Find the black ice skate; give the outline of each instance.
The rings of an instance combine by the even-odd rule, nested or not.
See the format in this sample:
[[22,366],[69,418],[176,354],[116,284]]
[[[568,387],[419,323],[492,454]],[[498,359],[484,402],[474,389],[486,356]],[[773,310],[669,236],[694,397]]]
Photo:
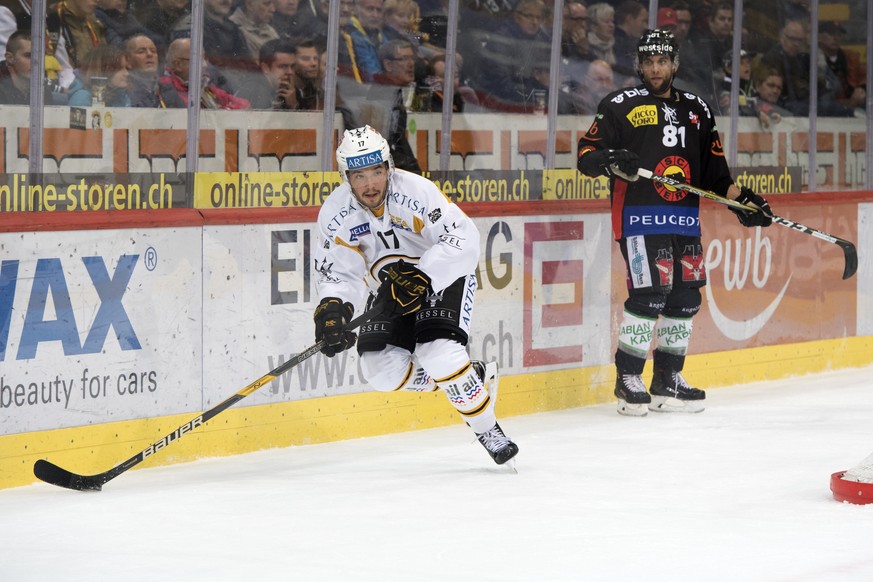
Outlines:
[[503,432],[499,424],[495,423],[494,427],[484,433],[477,434],[477,439],[488,452],[491,457],[498,465],[503,465],[518,454],[518,446],[507,437]]
[[652,384],[650,389],[651,397],[650,410],[661,412],[681,412],[696,413],[704,410],[705,391],[690,386],[679,372],[665,369],[655,369]]
[[621,415],[636,416],[645,416],[648,412],[646,405],[650,404],[652,400],[640,375],[628,374],[624,374],[618,370],[614,393],[618,400],[617,410]]

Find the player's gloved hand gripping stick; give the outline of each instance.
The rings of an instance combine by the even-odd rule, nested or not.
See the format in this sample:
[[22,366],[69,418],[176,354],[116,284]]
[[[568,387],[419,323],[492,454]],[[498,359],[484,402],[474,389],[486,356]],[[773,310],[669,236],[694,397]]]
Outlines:
[[382,315],[388,317],[404,316],[418,311],[421,307],[430,288],[431,280],[425,273],[412,264],[400,260],[384,269],[380,276],[382,281],[373,305],[382,306]]
[[[36,477],[51,484],[79,491],[100,491],[103,485],[141,462],[146,458],[166,447],[219,414],[315,354],[323,350],[328,345],[326,339],[322,339],[248,385],[230,397],[184,424],[138,453],[120,464],[104,472],[92,475],[82,475],[71,472],[43,459],[37,460],[33,469]],[[355,329],[380,313],[381,306],[376,306],[343,325],[343,331],[348,332]]]
[[749,213],[764,213],[773,222],[797,231],[839,246],[843,251],[845,259],[845,265],[842,278],[847,279],[854,275],[858,267],[858,260],[856,248],[852,242],[773,214],[768,205],[763,208],[736,200],[725,197],[710,191],[695,187],[675,179],[655,174],[641,167],[638,171],[639,176],[667,185],[728,206],[732,209]]

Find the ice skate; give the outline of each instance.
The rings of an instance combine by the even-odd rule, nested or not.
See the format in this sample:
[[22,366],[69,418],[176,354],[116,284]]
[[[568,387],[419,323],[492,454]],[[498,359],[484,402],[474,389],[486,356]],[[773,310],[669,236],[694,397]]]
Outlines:
[[647,406],[652,400],[640,375],[626,374],[618,372],[614,394],[618,399],[617,410],[620,414],[630,416],[645,416],[648,411]]
[[498,366],[496,361],[486,362],[479,360],[471,360],[471,364],[485,387],[491,399],[496,403],[498,391],[499,377]]
[[499,465],[503,465],[515,457],[518,452],[518,446],[505,435],[497,422],[491,429],[483,433],[477,435],[477,439],[487,451],[493,460]]
[[649,410],[661,412],[677,412],[696,413],[704,410],[705,391],[690,386],[683,377],[680,372],[656,368],[650,390],[651,394],[651,402],[648,406]]

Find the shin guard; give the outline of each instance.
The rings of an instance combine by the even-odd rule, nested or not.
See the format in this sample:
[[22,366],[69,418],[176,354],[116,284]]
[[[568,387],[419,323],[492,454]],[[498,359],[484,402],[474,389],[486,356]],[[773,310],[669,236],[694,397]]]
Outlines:
[[465,422],[478,434],[491,429],[496,423],[494,403],[480,377],[471,363],[464,347],[459,343],[452,340],[440,339],[417,345],[416,354],[422,365],[434,378],[437,384],[445,393],[451,404],[460,414]]
[[618,342],[618,347],[615,357],[616,366],[621,372],[640,376],[643,370],[652,339],[652,333],[655,326],[655,319],[641,316],[625,310],[620,327]]
[[690,342],[692,327],[692,318],[679,318],[662,316],[655,327],[656,346],[654,356],[654,368],[670,370],[677,372],[681,371],[684,367],[685,356]]

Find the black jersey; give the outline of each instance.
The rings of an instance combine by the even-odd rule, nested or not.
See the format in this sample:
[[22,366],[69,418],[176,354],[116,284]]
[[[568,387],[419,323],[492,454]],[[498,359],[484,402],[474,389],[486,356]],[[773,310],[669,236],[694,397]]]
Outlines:
[[[724,195],[732,182],[713,115],[706,103],[696,95],[673,88],[671,98],[656,98],[642,85],[613,92],[601,101],[594,121],[586,134],[579,142],[579,157],[595,149],[627,149],[640,156],[642,168]],[[632,182],[612,178],[612,219],[615,238],[649,234],[673,234],[700,236],[699,213],[699,197],[643,178]]]

